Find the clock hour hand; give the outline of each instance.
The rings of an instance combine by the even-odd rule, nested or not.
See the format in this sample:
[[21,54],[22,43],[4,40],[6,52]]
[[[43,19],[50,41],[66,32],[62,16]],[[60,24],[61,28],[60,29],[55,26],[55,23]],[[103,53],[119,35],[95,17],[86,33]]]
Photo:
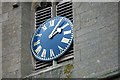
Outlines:
[[48,37],[51,38],[57,34],[57,33],[61,33],[62,30],[70,24],[68,23],[67,23],[61,27],[58,27],[56,31],[50,36]]
[[49,38],[51,38],[57,34],[57,33],[61,33],[62,29],[61,28],[57,28],[57,30],[51,35],[53,36]]
[[53,34],[59,25],[60,23],[63,19],[62,17],[54,28],[53,30],[48,37],[51,38],[52,38]]

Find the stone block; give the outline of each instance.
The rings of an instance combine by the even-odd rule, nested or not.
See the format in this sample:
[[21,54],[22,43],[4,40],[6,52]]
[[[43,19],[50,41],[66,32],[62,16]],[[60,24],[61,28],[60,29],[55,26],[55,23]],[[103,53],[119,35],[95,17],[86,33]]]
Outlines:
[[100,55],[99,45],[97,44],[93,44],[93,45],[85,47],[81,49],[81,61],[88,60],[89,58],[93,58],[97,56],[99,53]]
[[[21,12],[21,8],[17,8],[17,9],[9,11],[8,15],[10,23],[11,24],[17,25],[21,25],[21,17],[22,19],[21,15],[22,13]],[[16,25],[16,27],[17,27],[17,26]]]
[[95,18],[99,16],[100,14],[99,15],[96,9],[96,12],[94,8],[93,10],[90,10],[80,14],[80,19],[82,19],[82,21],[88,21]]
[[5,14],[0,14],[0,22],[7,21],[8,19],[8,13],[3,13]]
[[0,23],[0,57],[2,57],[2,23]]
[[6,74],[9,72],[12,72],[21,68],[20,63],[20,59],[16,58],[13,59],[9,60],[11,61],[5,61],[3,65],[2,64],[2,69],[5,75]]
[[63,75],[62,71],[63,73],[63,67],[60,67],[51,71],[52,78],[59,78]]
[[2,13],[2,21],[4,21],[8,20],[8,13],[4,13],[3,15]]
[[76,32],[76,37],[78,37],[82,35],[86,34],[90,32],[95,31],[103,27],[105,27],[98,23],[96,24],[95,24],[86,28],[81,29],[77,31]]
[[91,9],[90,4],[89,2],[81,2],[83,3],[79,6],[81,7],[75,8],[75,11],[79,14],[80,14],[87,11]]
[[0,73],[2,73],[2,57],[0,57]]
[[12,6],[13,2],[6,2],[2,3],[2,5],[3,9],[2,7],[2,13],[5,13],[10,11],[14,8]]
[[[33,76],[33,78],[68,78],[66,77],[66,73],[65,73],[66,69],[68,70],[68,68],[71,66],[68,67],[67,69],[66,66],[68,66],[68,65],[63,65],[63,66],[54,69],[54,68],[48,71],[50,71],[42,72],[43,73],[37,74],[37,75]],[[70,65],[70,64],[69,64]],[[72,76],[72,75],[71,75]]]
[[76,50],[75,48],[74,57],[74,61],[75,63],[74,64],[81,61],[81,48],[80,50]]
[[98,8],[102,7],[106,4],[103,2],[90,2],[90,5],[91,9],[95,9],[95,8],[99,10]]
[[[106,55],[106,56],[101,57],[100,61],[101,63],[101,67],[105,68],[103,69],[105,70],[109,69],[108,70],[115,68],[118,68],[118,52],[119,51],[115,50],[113,51],[112,51],[107,54]],[[104,66],[105,67],[103,67],[103,66]]]
[[108,26],[112,24],[116,24],[115,23],[117,24],[118,20],[118,17],[117,19],[118,15],[113,16],[115,15],[112,16],[111,14],[111,17],[106,17],[108,18],[103,17],[99,18],[102,25],[104,26]]
[[77,37],[76,43],[81,43],[81,42],[94,39],[99,38],[99,32],[96,30],[93,31],[82,35],[81,35]]
[[2,73],[0,73],[0,79],[2,79]]
[[2,58],[3,56],[2,60],[3,62],[12,60],[13,59],[18,58],[18,60],[21,56],[20,52],[22,51],[19,49],[17,51],[17,49],[13,51],[7,53],[7,55],[3,55]]
[[74,18],[72,19],[74,19],[73,23],[73,27],[75,31],[77,31],[81,29],[81,23],[80,16],[75,14]]
[[90,27],[94,25],[99,24],[98,18],[97,17],[90,20],[88,20],[84,21],[82,19],[80,23],[81,27],[80,25],[81,29],[82,29]]
[[[4,45],[2,46],[3,48],[2,50],[4,54],[2,55],[4,56],[9,54],[15,51],[15,50],[16,52],[19,53],[17,52],[18,50],[20,50],[20,42],[18,42],[18,40],[16,40],[16,38],[13,38],[9,40],[5,40],[5,41],[3,41],[3,43]],[[16,50],[17,50],[17,51]]]
[[82,2],[77,3],[79,2],[73,2],[74,7],[73,5],[74,9],[76,8],[79,8],[81,6]]
[[104,37],[103,36],[100,40],[100,46],[101,50],[103,50],[110,46],[114,46],[114,47],[119,45],[117,45],[118,43],[118,38],[116,32],[111,32],[113,33],[110,33]]
[[45,76],[45,73],[43,73],[33,76],[33,78],[45,78],[46,74]]
[[117,34],[118,30],[118,26],[115,22],[115,24],[111,24],[108,26],[104,26],[106,27],[101,28],[98,30],[99,34],[99,36],[105,36],[105,34],[108,34],[112,32],[116,32]]
[[94,39],[83,41],[79,42],[79,45],[77,42],[76,46],[76,50],[78,50],[87,46],[96,45],[99,43],[99,38],[94,38]]
[[[10,25],[4,25],[6,26],[3,25],[2,31],[6,33],[4,33],[2,34],[3,40],[9,39],[8,40],[15,37],[19,39],[20,39],[21,36],[21,34],[20,30],[21,32],[20,25],[8,24]],[[20,37],[18,37],[19,35]]]
[[0,14],[2,14],[2,2],[0,2]]
[[0,24],[2,21],[2,14],[0,14]]
[[[100,58],[100,56],[96,58],[97,57],[88,60],[88,59],[85,61],[78,63],[79,64],[78,67],[79,65],[78,69],[77,66],[75,70],[77,76],[76,77],[82,78],[80,77],[84,78],[82,77],[86,78],[84,77],[88,78],[87,77],[89,78],[90,75],[94,75],[95,77],[95,75],[104,71],[106,71],[106,72],[110,70],[111,68],[111,70],[116,67],[117,67],[117,63],[118,65],[117,60],[118,60],[116,55],[111,55],[113,56],[109,55],[104,56],[103,57],[101,56]],[[114,61],[112,60],[114,57]]]
[[20,70],[16,70],[16,71],[6,73],[8,74],[3,74],[3,76],[1,77],[6,78],[20,78]]
[[31,9],[30,5],[31,7],[31,2],[23,3],[25,2],[21,3],[21,8],[25,10],[30,11]]

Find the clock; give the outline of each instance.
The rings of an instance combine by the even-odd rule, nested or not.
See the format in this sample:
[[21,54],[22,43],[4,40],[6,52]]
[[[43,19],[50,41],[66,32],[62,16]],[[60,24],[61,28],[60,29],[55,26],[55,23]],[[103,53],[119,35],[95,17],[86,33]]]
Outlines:
[[65,53],[67,51],[71,44],[73,40],[73,26],[70,20],[64,17],[56,16],[58,17],[51,18],[44,22],[43,24],[39,25],[39,26],[34,33],[31,41],[31,50],[34,57],[39,60],[44,61],[50,61],[55,59],[59,57]]

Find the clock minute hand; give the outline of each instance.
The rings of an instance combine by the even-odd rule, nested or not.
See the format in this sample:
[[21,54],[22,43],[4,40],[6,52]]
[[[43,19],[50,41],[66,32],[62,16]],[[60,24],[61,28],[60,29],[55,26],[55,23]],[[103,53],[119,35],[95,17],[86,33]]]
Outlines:
[[51,38],[54,36],[58,33],[60,34],[62,30],[61,28],[57,28],[57,30],[53,33]]
[[58,27],[56,31],[53,32],[55,33],[51,34],[53,35],[48,38],[51,38],[57,34],[57,33],[61,33],[62,30],[70,24],[68,23],[66,24],[59,28]]
[[60,23],[63,19],[64,18],[61,18],[53,30],[49,36],[50,39],[53,35],[53,31],[54,33],[56,29]]

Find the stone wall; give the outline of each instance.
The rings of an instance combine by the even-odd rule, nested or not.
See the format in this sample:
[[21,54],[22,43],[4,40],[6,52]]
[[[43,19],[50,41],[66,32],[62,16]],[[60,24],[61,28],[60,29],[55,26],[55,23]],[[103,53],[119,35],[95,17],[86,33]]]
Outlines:
[[21,74],[20,69],[21,69],[20,65],[21,63],[20,59],[21,53],[20,55],[21,51],[21,47],[20,49],[21,43],[21,9],[20,5],[18,8],[14,8],[14,10],[12,6],[13,4],[14,3],[7,2],[6,3],[2,3],[2,8],[3,6],[2,11],[2,71],[3,69],[2,76],[4,78],[21,77]]
[[118,3],[113,3],[115,2],[109,3],[97,3],[93,2],[89,3],[78,3],[74,2],[73,6],[74,14],[74,30],[75,44],[75,48],[74,52],[75,56],[74,63],[74,77],[102,77],[106,75],[104,74],[111,73],[112,75],[112,72],[118,70]]
[[1,23],[2,19],[2,3],[0,3],[0,80],[2,77],[2,21]]
[[30,41],[32,37],[32,35],[34,31],[35,28],[33,24],[34,24],[34,14],[33,16],[34,11],[31,10],[31,3],[27,2],[29,3],[26,3],[22,2],[21,5],[22,8],[20,9],[22,10],[21,15],[22,13],[21,20],[21,77],[24,77],[30,74],[30,72],[31,74],[33,70],[32,57],[32,56],[30,48]]
[[[73,15],[74,35],[74,60],[69,61],[69,62],[54,66],[51,67],[46,70],[41,70],[37,72],[34,72],[33,69],[32,58],[30,50],[30,40],[34,31],[34,10],[31,9],[31,3],[19,3],[18,2],[19,6],[18,8],[14,8],[12,7],[13,3],[7,2],[6,3],[2,3],[2,12],[0,9],[0,45],[0,50],[2,46],[0,59],[2,59],[2,70],[0,70],[2,74],[0,74],[3,78],[18,78],[22,77],[43,78],[73,78],[94,77],[102,77],[111,75],[117,72],[118,70],[118,3],[100,3],[90,2],[92,3],[86,2],[73,2]],[[1,5],[0,3],[0,7],[1,9]]]
[[17,2],[18,6],[17,8],[13,8],[13,2],[3,2],[2,5],[2,22],[2,45],[2,71],[3,69],[2,76],[4,78],[18,78],[23,77],[30,74],[32,70],[32,59],[30,51],[30,41],[34,28],[33,26],[31,30],[31,12],[31,3],[18,3]]

